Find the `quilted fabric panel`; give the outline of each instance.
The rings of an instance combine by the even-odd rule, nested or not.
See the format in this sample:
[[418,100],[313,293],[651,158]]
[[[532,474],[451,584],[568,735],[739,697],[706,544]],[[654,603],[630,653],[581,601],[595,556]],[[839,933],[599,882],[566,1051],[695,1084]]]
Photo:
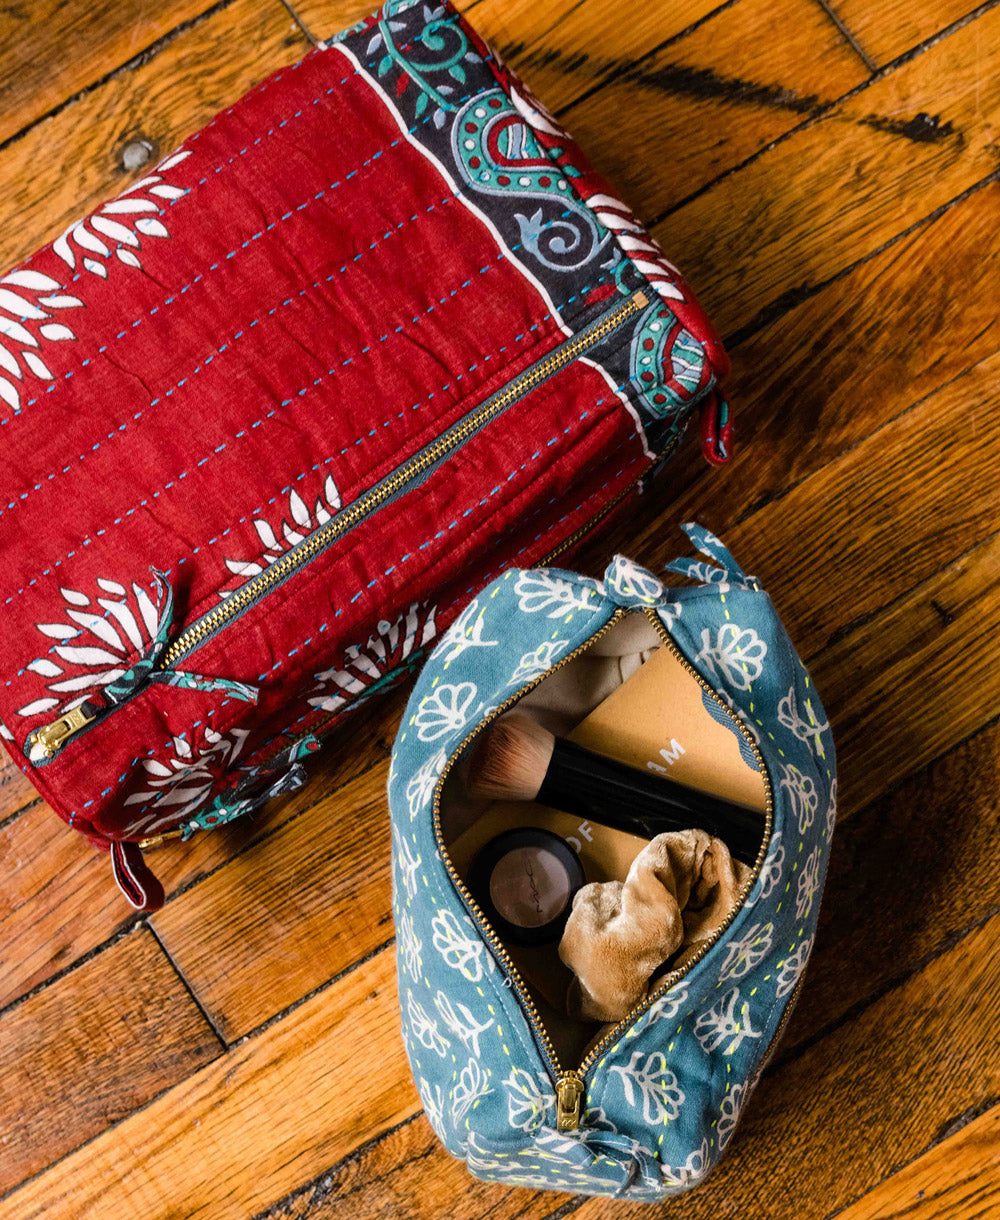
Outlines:
[[[722,351],[691,292],[551,117],[451,7],[390,1],[378,15],[253,89],[127,190],[69,228],[0,283],[0,446],[8,473],[0,508],[7,646],[0,686],[0,733],[58,812],[100,844],[161,833],[241,787],[352,703],[407,670],[468,596],[509,563],[538,563],[644,475],[726,370]],[[514,401],[369,513],[355,507],[487,400],[527,376]],[[537,373],[550,355],[634,297],[634,315],[600,335],[553,375]],[[97,714],[51,757],[32,734],[79,707]],[[300,563],[301,548],[337,521],[347,525]],[[393,643],[416,614],[421,623],[403,657]],[[195,629],[196,645],[168,664],[170,644]],[[284,571],[292,564],[265,597],[255,591],[266,573]]]

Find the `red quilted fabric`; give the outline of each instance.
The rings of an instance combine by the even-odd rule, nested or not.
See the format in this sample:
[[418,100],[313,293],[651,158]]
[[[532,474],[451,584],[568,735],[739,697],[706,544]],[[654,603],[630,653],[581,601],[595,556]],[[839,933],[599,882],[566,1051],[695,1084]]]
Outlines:
[[[4,634],[0,710],[6,746],[61,815],[98,843],[141,838],[181,824],[259,774],[262,762],[293,757],[292,744],[407,667],[476,589],[507,565],[533,565],[598,516],[670,447],[692,407],[712,397],[725,358],[692,294],[555,123],[449,7],[435,12],[395,0],[377,17],[255,88],[127,191],[72,227],[0,282],[0,533]],[[536,384],[270,589],[227,618],[226,602],[505,386],[637,292],[634,318]],[[178,683],[150,676],[163,644],[222,607],[223,624],[173,666]],[[96,715],[51,758],[32,757],[30,734],[78,705]]]

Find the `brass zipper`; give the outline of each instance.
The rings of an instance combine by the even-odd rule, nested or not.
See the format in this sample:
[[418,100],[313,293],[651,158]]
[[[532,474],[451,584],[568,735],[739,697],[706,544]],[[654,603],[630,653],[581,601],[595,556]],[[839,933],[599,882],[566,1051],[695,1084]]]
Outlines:
[[83,704],[29,734],[27,741],[29,748],[36,747],[46,759],[51,759],[65,743],[67,739],[92,722],[97,717],[86,709],[88,704]]
[[761,847],[750,875],[725,920],[685,965],[664,977],[656,988],[594,1045],[576,1069],[565,1069],[560,1063],[551,1038],[541,1021],[537,1008],[517,968],[452,863],[443,836],[440,805],[443,786],[449,772],[471,741],[491,723],[552,674],[589,648],[624,617],[626,610],[618,609],[600,629],[556,664],[498,707],[463,740],[447,761],[436,785],[433,800],[433,829],[442,860],[453,884],[468,908],[481,933],[505,968],[539,1042],[543,1048],[555,1082],[557,1106],[557,1129],[574,1131],[579,1125],[586,1073],[592,1066],[655,1001],[684,977],[718,942],[742,907],[764,864],[773,826],[773,789],[761,751],[747,728],[678,648],[653,609],[647,609],[645,613],[665,646],[708,694],[732,717],[754,756],[764,780],[766,805]]
[[279,559],[264,572],[253,578],[189,628],[182,632],[164,652],[157,667],[161,669],[169,668],[241,611],[396,494],[407,484],[428,470],[490,420],[551,376],[575,360],[581,353],[613,331],[630,315],[646,307],[649,299],[640,290],[589,327],[537,362],[451,428]]
[[[647,469],[629,481],[628,487],[624,488],[584,525],[579,527],[546,555],[538,561],[537,567],[548,567],[556,556],[573,547],[593,529],[597,527],[627,496],[635,490],[635,484],[650,474]],[[304,728],[301,733],[296,733],[282,749],[286,750],[304,737],[311,737],[327,728],[330,722],[337,720],[337,712],[333,711],[310,728]],[[182,837],[183,832],[178,826],[177,830],[162,831],[147,838],[139,839],[140,850],[157,847],[171,839]],[[676,445],[679,438],[674,438],[656,460],[661,462]],[[273,753],[280,754],[280,749]]]
[[[616,330],[627,318],[647,307],[650,299],[641,289],[555,348],[490,397],[347,507],[178,635],[158,659],[155,668],[162,670],[172,667],[323,550],[469,439],[473,434],[523,396],[574,361],[581,354]],[[28,734],[29,757],[32,748],[50,760],[75,734],[95,721],[100,713],[77,709]]]
[[[649,475],[651,469],[646,469],[630,481],[628,485],[591,518],[586,524],[580,527],[539,560],[535,566],[546,567],[557,557],[578,542],[592,530],[630,494],[634,491],[636,484]],[[304,737],[320,734],[338,718],[338,713],[331,713],[311,727],[295,735],[275,755],[292,746]],[[140,849],[145,850],[161,846],[164,842],[182,837],[183,832],[181,828],[161,832],[138,842]],[[656,464],[661,463],[679,442],[680,436],[674,438],[657,457]]]
[[800,977],[796,983],[775,1032],[769,1042],[764,1056],[761,1060],[758,1074],[765,1070],[776,1050],[785,1031],[801,993],[804,977]]

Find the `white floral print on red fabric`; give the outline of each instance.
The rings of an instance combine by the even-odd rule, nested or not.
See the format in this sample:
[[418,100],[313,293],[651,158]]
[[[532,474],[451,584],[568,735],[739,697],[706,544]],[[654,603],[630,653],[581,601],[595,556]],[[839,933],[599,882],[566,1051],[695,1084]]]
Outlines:
[[53,250],[72,271],[79,267],[106,280],[112,255],[128,267],[141,269],[142,238],[169,238],[170,234],[163,217],[164,209],[187,193],[186,189],[166,181],[164,176],[191,156],[191,150],[179,150],[161,161],[151,173],[130,186],[90,215],[71,224],[53,243]]
[[59,590],[64,603],[62,620],[36,624],[36,630],[53,643],[48,651],[27,664],[27,671],[45,680],[45,692],[17,710],[18,715],[26,717],[55,712],[62,714],[82,704],[87,698],[123,675],[129,667],[130,659],[145,654],[156,636],[158,612],[147,590],[134,581],[130,586],[107,578],[97,578],[97,593],[91,597],[79,590],[63,587]]
[[152,809],[127,826],[125,833],[130,836],[154,834],[178,822],[201,806],[221,777],[231,769],[242,752],[248,734],[247,730],[235,729],[225,735],[209,728],[205,730],[203,738],[194,746],[182,737],[172,738],[173,753],[163,761],[156,759],[143,759],[145,787],[126,798],[125,805],[154,803]]

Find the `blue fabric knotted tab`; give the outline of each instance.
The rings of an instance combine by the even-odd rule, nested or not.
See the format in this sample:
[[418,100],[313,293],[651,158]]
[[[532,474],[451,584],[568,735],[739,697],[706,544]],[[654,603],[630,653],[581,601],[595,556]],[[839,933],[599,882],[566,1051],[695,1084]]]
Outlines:
[[297,790],[306,784],[307,772],[301,759],[319,749],[319,742],[313,735],[308,736],[296,742],[270,762],[251,770],[244,781],[233,789],[219,794],[207,808],[187,821],[182,828],[182,839],[186,840],[199,829],[209,829],[235,821],[261,807],[269,801]]
[[173,619],[173,589],[165,573],[151,567],[157,590],[157,623],[153,639],[145,654],[133,663],[128,670],[104,688],[104,696],[111,704],[123,703],[149,684],[163,684],[181,688],[205,691],[223,691],[240,700],[256,703],[259,693],[257,687],[228,679],[210,677],[168,668],[158,669],[157,665],[168,645]]
[[758,591],[759,585],[755,577],[747,575],[726,546],[715,534],[696,523],[684,523],[681,528],[699,552],[722,566],[717,567],[699,560],[689,559],[676,559],[665,565],[665,570],[677,573],[707,585],[724,585]]
[[624,556],[616,555],[606,570],[604,577],[604,588],[607,596],[617,604],[626,608],[651,608],[663,604],[667,596],[666,586],[650,571]]

